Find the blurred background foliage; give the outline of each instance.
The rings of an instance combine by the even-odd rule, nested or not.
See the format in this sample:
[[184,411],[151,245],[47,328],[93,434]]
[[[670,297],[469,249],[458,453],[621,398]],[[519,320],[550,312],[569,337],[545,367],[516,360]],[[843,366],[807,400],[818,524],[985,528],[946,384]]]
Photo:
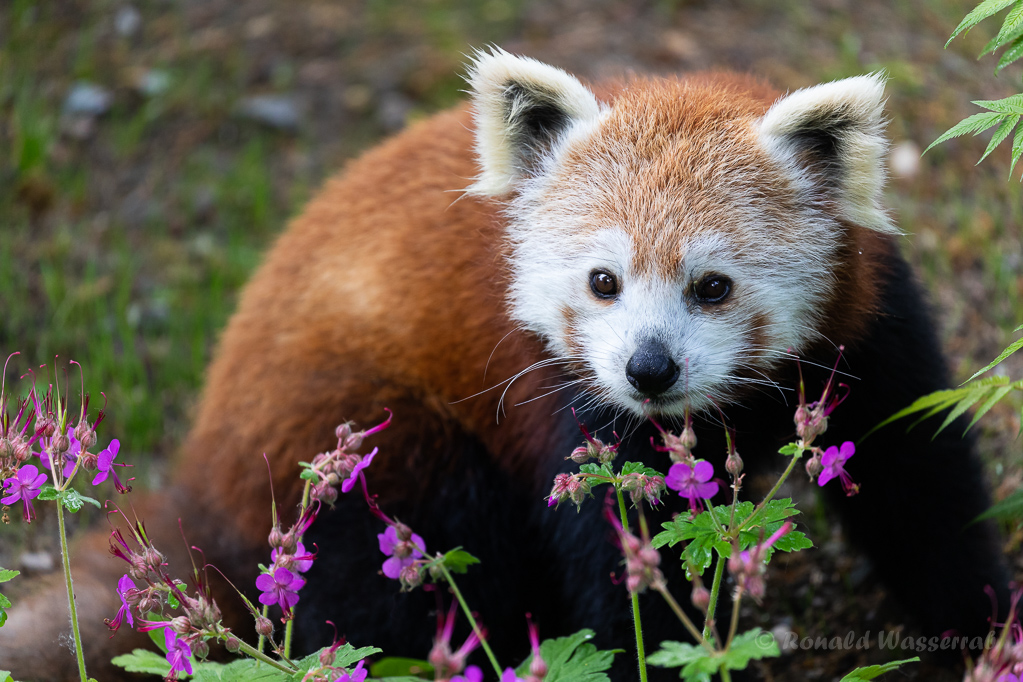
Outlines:
[[[943,50],[950,32],[975,3],[969,0],[408,0],[6,0],[0,2],[0,354],[21,351],[7,373],[10,382],[34,367],[80,361],[95,407],[105,391],[109,416],[100,437],[120,439],[129,460],[163,462],[181,441],[218,335],[262,253],[323,179],[361,151],[415,119],[460,101],[464,58],[472,48],[493,44],[555,64],[591,80],[633,71],[664,73],[719,68],[751,71],[787,90],[880,69],[887,73],[892,147],[889,205],[907,235],[902,246],[930,290],[957,378],[964,379],[1003,349],[1023,316],[1023,249],[1019,174],[1008,183],[1008,146],[975,168],[988,136],[953,139],[920,158],[919,151],[950,126],[978,110],[969,100],[997,99],[1019,91],[1023,61],[994,76],[995,58],[975,59],[998,25],[982,25]],[[998,499],[1021,486],[1019,399],[998,405],[978,426]],[[825,624],[830,612],[813,601],[823,554],[793,568],[803,585],[791,592]],[[883,601],[883,592],[864,597],[854,564],[833,579],[867,611]],[[1023,377],[1023,353],[995,370]],[[827,521],[820,509],[809,508],[811,520],[827,538]],[[137,475],[158,484],[160,464]],[[1019,529],[1009,537],[1009,550],[1020,547]],[[22,378],[13,391],[24,395],[29,381]]]

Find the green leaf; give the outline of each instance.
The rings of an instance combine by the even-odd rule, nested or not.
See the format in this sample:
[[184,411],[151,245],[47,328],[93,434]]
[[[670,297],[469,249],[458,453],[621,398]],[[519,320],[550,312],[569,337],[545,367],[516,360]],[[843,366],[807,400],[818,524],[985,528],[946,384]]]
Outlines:
[[11,608],[12,604],[10,600],[4,595],[0,592],[0,628],[7,622],[8,615],[5,609]]
[[1023,518],[1023,490],[1018,490],[992,506],[973,520],[975,522],[994,517],[1004,519],[1016,519]]
[[0,670],[0,682],[14,682],[12,675],[9,671],[4,670]]
[[681,667],[680,676],[684,678],[689,682],[709,682],[711,674],[717,672],[720,668],[717,658],[703,647],[683,642],[669,641],[662,641],[659,650],[646,657],[649,664],[665,668],[672,668]]
[[160,651],[165,655],[168,651],[165,638],[164,629],[162,628],[157,628],[152,630],[147,631],[148,636]]
[[[363,659],[383,651],[378,648],[370,646],[357,649],[347,642],[336,650],[333,666],[349,669]],[[319,659],[319,651],[305,657],[298,662],[299,673],[294,676],[294,680],[300,681],[304,675],[304,671],[321,666]]]
[[1007,138],[1022,116],[1017,114],[1008,117],[1002,122],[996,130],[984,153],[977,163],[978,165],[1002,142]]
[[455,548],[445,553],[442,561],[449,571],[456,573],[463,574],[467,572],[468,566],[481,563],[479,559],[459,548]]
[[939,427],[932,436],[932,440],[938,436],[942,431],[967,410],[982,399],[989,391],[989,387],[984,386],[970,392],[956,403],[953,409],[947,415]]
[[1003,115],[1008,115],[1023,114],[1023,93],[1021,93],[998,100],[980,100],[972,102],[977,105]]
[[303,480],[318,481],[320,477],[318,473],[311,469],[304,469],[301,473],[299,478]]
[[0,583],[9,581],[15,577],[20,574],[20,571],[10,569],[6,569],[0,568]]
[[373,678],[402,676],[407,677],[433,679],[433,666],[427,661],[407,658],[393,657],[386,657],[373,664],[370,668],[370,673]]
[[118,656],[112,659],[112,663],[130,672],[148,673],[165,676],[170,672],[170,664],[163,656],[151,651],[136,648],[132,653]]
[[47,501],[59,499],[58,498],[59,493],[53,484],[45,483],[40,487],[40,492],[36,499]]
[[[1012,343],[997,356],[995,360],[973,374],[965,383],[969,382],[981,375],[992,369],[1008,357],[1023,347],[1023,336]],[[1023,127],[1017,133],[1014,145],[1021,142],[1021,133],[1023,133]],[[1015,330],[1017,332],[1023,329],[1023,325]]]
[[1002,69],[1023,57],[1023,33],[1021,33],[1003,53],[996,67],[996,74],[1000,72]]
[[746,632],[735,636],[728,650],[722,658],[725,667],[732,670],[738,670],[745,669],[751,659],[759,660],[764,658],[780,656],[780,650],[772,634],[758,627]]
[[879,665],[875,665],[858,668],[854,670],[842,678],[841,682],[859,682],[868,680],[872,680],[881,675],[894,670],[907,663],[916,662],[920,660],[918,656],[913,658],[890,662]]
[[978,409],[973,418],[964,431],[964,434],[977,423],[981,417],[985,414],[1015,387],[1011,385],[995,388],[988,400]]
[[982,112],[968,117],[948,130],[940,136],[923,151],[925,153],[937,145],[950,139],[971,133],[977,134],[994,126],[1002,120],[1003,114],[995,112]]
[[[603,672],[610,668],[615,654],[622,650],[613,650],[601,651],[588,641],[594,637],[593,630],[585,629],[572,635],[542,642],[540,648],[540,653],[548,668],[547,674],[544,678],[544,682],[610,682],[610,678]],[[516,672],[520,677],[527,677],[531,656],[519,666]]]
[[69,512],[76,513],[81,510],[84,502],[83,498],[78,492],[73,489],[68,489],[60,492],[59,497],[60,502]]
[[1019,35],[1021,30],[1023,30],[1023,1],[1011,9],[1007,15],[999,32],[993,40],[998,46],[1009,42]]
[[953,39],[962,32],[968,30],[985,19],[997,13],[1016,2],[1018,0],[984,0],[963,19],[953,32],[945,46],[946,48],[950,44]]
[[779,454],[790,456],[802,453],[802,450],[797,443],[789,443],[778,450]]
[[985,46],[982,51],[977,57],[980,58],[994,51],[1004,44],[1014,41],[1021,35],[1023,35],[1023,26],[1019,26],[1011,35],[1003,36],[1001,32],[991,39]]
[[1012,160],[1010,168],[1009,178],[1011,179],[1012,174],[1019,159],[1023,153],[1023,127],[1019,127],[1014,138],[1012,149]]
[[624,476],[635,473],[651,476],[659,476],[663,477],[665,475],[652,468],[646,466],[641,463],[631,462],[626,462],[623,466],[621,472],[621,476]]

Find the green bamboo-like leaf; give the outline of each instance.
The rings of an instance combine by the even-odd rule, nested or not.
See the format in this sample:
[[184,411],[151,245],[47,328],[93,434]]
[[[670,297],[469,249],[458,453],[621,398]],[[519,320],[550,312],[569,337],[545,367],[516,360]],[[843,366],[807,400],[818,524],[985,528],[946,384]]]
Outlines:
[[973,103],[994,112],[1005,115],[1023,114],[1023,93],[1019,93],[999,100],[982,100],[974,101]]
[[985,397],[992,390],[988,387],[982,387],[969,393],[965,397],[961,399],[949,413],[932,437],[932,441],[935,438],[956,419],[963,414],[971,407]]
[[1023,26],[1019,26],[1011,35],[1003,36],[1001,32],[990,40],[985,46],[982,51],[977,57],[980,58],[994,51],[1003,45],[1015,40],[1023,34]]
[[1002,142],[1007,138],[1022,116],[1017,114],[1005,118],[996,130],[984,153],[977,163],[978,165]]
[[1009,47],[1003,53],[996,68],[996,74],[1006,67],[1023,57],[1023,31],[1021,35],[1015,39]]
[[[974,380],[977,377],[992,369],[1023,346],[1023,337],[1021,337],[1007,347],[998,357],[983,368],[974,373],[964,384]],[[1018,130],[1014,145],[1019,144],[1023,147],[1023,136]],[[1014,329],[1014,333],[1023,330],[1023,325]],[[1019,131],[1023,131],[1022,127]]]
[[935,146],[950,139],[971,133],[977,134],[998,124],[1002,119],[1004,115],[994,112],[985,112],[972,115],[965,119],[948,130],[936,139],[924,152],[925,153]]
[[994,517],[1015,519],[1023,516],[1023,490],[1017,490],[1005,499],[997,503],[975,518],[972,522],[975,522]]
[[1017,129],[1012,148],[1012,159],[1009,176],[1010,178],[1019,159],[1023,153],[1023,126]]
[[1014,384],[996,388],[988,399],[977,411],[969,424],[964,431],[964,434],[977,423],[982,416],[983,416],[1007,394],[1015,388],[1019,391],[1019,387],[1015,384],[1020,382],[1014,382]]
[[1009,42],[1019,35],[1021,30],[1023,30],[1023,2],[1019,2],[1016,6],[1011,9],[1007,15],[999,32],[994,39],[1000,45]]
[[979,23],[983,20],[995,14],[1018,1],[1016,0],[984,0],[965,17],[956,28],[951,35],[946,45],[946,48],[955,37],[964,31],[968,30]]

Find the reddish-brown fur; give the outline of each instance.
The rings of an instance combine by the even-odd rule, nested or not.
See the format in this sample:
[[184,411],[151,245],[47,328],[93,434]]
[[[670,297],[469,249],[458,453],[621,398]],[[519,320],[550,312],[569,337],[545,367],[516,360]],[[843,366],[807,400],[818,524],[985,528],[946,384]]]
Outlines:
[[[279,508],[287,513],[299,499],[298,463],[332,446],[334,425],[349,419],[364,428],[384,419],[384,406],[394,410],[395,425],[372,440],[380,449],[371,481],[385,508],[394,499],[410,505],[421,492],[406,482],[430,462],[408,459],[406,452],[431,450],[419,439],[444,439],[444,430],[418,424],[450,423],[479,439],[512,477],[530,478],[535,457],[559,456],[540,447],[547,417],[562,404],[555,395],[509,411],[495,422],[500,389],[475,395],[544,357],[541,343],[516,329],[506,313],[502,223],[493,204],[452,192],[467,187],[477,172],[472,155],[472,120],[464,106],[422,122],[351,164],[343,176],[330,180],[278,241],[251,282],[220,342],[194,426],[182,450],[170,491],[137,503],[160,547],[180,563],[183,557],[175,523],[179,514],[190,542],[203,547],[212,561],[269,554],[270,481],[261,455],[267,454]],[[720,149],[733,134],[749,153],[756,147],[743,123],[762,114],[778,93],[745,77],[714,75],[656,84],[631,82],[609,88],[625,105],[610,123],[643,156],[677,144],[673,168],[629,168],[615,203],[594,201],[595,215],[612,216],[651,247],[643,255],[646,270],[668,273],[678,261],[677,244],[662,239],[655,226],[699,214],[701,222],[681,225],[687,230],[729,230],[739,248],[757,248],[744,240],[742,225],[703,198],[709,180],[694,174],[710,156],[733,171],[761,167],[742,184],[772,191],[781,184],[761,156],[730,159]],[[55,629],[66,623],[66,601],[55,587],[23,603],[0,634],[0,665],[37,680],[70,676],[74,661],[65,648],[54,648]],[[138,643],[122,632],[109,642],[101,619],[114,616],[118,602],[113,590],[124,564],[106,553],[103,533],[79,542],[75,556],[81,614],[93,671],[98,674],[113,651]],[[855,332],[874,307],[875,252],[890,248],[890,238],[850,226],[851,241],[837,266],[842,292],[827,317],[838,325],[825,331],[835,339]],[[670,210],[676,195],[651,190],[647,178],[661,178],[683,187],[694,211],[680,217]],[[517,382],[505,402],[511,406],[527,398],[534,383]],[[579,153],[617,154],[601,137]],[[565,172],[587,166],[586,158],[567,158]],[[171,570],[184,577],[187,564],[178,563]],[[771,196],[783,212],[786,197]],[[715,133],[723,118],[735,122]],[[547,481],[535,480],[538,496]]]

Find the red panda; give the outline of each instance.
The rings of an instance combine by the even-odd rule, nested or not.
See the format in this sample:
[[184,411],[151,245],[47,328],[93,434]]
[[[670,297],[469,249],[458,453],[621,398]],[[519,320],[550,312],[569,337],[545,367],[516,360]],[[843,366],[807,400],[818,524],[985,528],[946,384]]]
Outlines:
[[[170,487],[141,505],[158,546],[180,563],[179,516],[191,542],[240,585],[251,585],[259,561],[267,561],[271,480],[282,510],[299,499],[298,463],[329,447],[335,425],[347,419],[368,427],[393,410],[393,425],[373,438],[380,452],[367,474],[382,507],[414,528],[433,550],[461,545],[483,561],[464,586],[501,656],[523,656],[521,617],[529,610],[550,637],[591,626],[605,645],[627,646],[629,622],[624,590],[607,579],[620,561],[593,503],[576,512],[547,510],[542,498],[581,436],[570,406],[591,429],[626,434],[621,451],[657,466],[647,415],[675,424],[688,405],[702,415],[718,404],[734,428],[748,468],[777,469],[777,446],[792,439],[796,356],[801,356],[808,389],[820,387],[841,343],[852,392],[825,435],[833,443],[855,439],[921,394],[946,386],[946,371],[923,298],[898,250],[899,232],[882,206],[885,154],[882,76],[852,77],[783,95],[750,76],[699,73],[671,79],[636,77],[590,88],[560,69],[497,50],[477,54],[468,73],[472,104],[440,113],[368,152],[325,186],[275,244],[241,298],[209,371],[203,399]],[[988,583],[1006,600],[1006,571],[992,527],[969,523],[987,504],[985,486],[969,440],[891,427],[865,441],[847,467],[863,492],[831,500],[850,539],[870,556],[879,575],[928,632],[986,630]],[[424,655],[430,643],[433,596],[401,593],[379,573],[378,528],[360,500],[342,496],[336,510],[321,515],[307,541],[320,548],[298,614],[297,638],[309,648],[329,643],[328,617],[356,644],[382,646],[389,655]],[[0,633],[0,665],[27,679],[62,679],[73,672],[73,658],[50,654],[67,605],[52,593],[23,602]],[[134,644],[121,634],[108,641],[101,621],[116,611],[115,585],[122,568],[96,535],[78,549],[80,607],[95,671],[100,671],[113,653]],[[712,418],[698,422],[699,456],[723,459],[723,434]],[[646,629],[652,643],[679,634],[652,599]]]

